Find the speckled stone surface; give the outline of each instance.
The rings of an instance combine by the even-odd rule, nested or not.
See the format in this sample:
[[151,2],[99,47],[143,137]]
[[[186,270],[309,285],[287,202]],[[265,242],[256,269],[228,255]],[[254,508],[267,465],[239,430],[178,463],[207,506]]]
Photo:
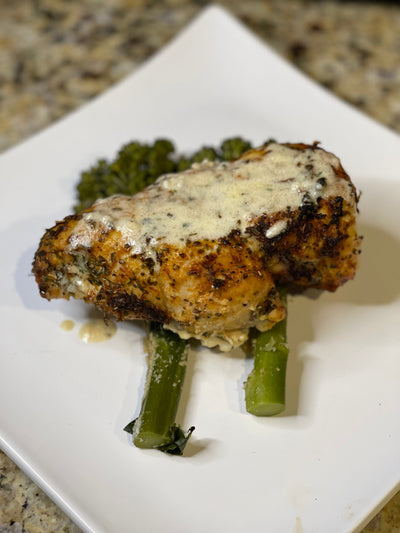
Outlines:
[[[209,2],[200,0],[107,0],[0,0],[0,151],[8,148],[40,130],[89,100],[136,68],[182,29]],[[220,4],[228,8],[276,50],[310,76],[385,125],[400,133],[400,4],[385,2],[354,2],[290,0],[221,0]],[[55,532],[78,533],[79,529],[48,499],[43,492],[20,471],[4,453],[0,452],[0,533],[32,533]],[[391,499],[363,531],[378,533],[400,533],[400,493]]]

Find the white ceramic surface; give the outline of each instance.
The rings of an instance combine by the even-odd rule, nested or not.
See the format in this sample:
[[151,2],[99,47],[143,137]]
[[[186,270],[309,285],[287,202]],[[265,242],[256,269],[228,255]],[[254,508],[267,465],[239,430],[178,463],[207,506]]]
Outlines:
[[[137,72],[85,107],[0,157],[0,175],[3,179],[0,211],[1,265],[0,446],[86,531],[118,533],[137,532],[209,533],[255,531],[281,533],[346,533],[358,529],[399,486],[400,460],[400,275],[399,211],[400,191],[400,138],[338,100],[283,61],[227,13],[214,6],[206,11],[176,39]],[[162,136],[174,139],[179,150],[191,150],[238,133],[257,144],[272,136],[279,141],[321,141],[323,147],[336,153],[362,193],[359,229],[365,238],[358,277],[335,294],[291,298],[289,305],[288,409],[283,416],[262,420],[244,413],[242,384],[252,364],[238,352],[228,355],[202,349],[193,355],[189,369],[180,421],[197,427],[184,457],[169,457],[155,451],[138,451],[121,428],[136,414],[146,368],[142,344],[143,332],[139,325],[121,324],[114,339],[101,344],[83,344],[77,331],[91,313],[83,303],[41,300],[29,267],[43,230],[70,212],[79,171],[100,157],[111,157],[122,144],[132,139],[149,140]],[[69,333],[59,328],[63,319],[73,319],[76,327]]]

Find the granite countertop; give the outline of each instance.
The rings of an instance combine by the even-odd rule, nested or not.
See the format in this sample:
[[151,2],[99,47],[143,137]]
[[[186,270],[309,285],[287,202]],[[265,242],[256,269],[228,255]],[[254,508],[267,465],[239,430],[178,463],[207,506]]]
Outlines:
[[[0,12],[0,152],[33,134],[80,106],[132,71],[167,42],[209,2],[201,0],[168,0],[161,2],[153,0],[73,0],[68,2],[60,0],[1,0]],[[388,127],[400,133],[400,5],[395,3],[356,1],[351,2],[292,0],[286,3],[279,0],[223,0],[218,2],[235,14],[272,47],[310,76]],[[18,469],[4,453],[0,452],[0,533],[32,533],[53,532],[78,533],[79,529],[51,502],[43,492]],[[400,492],[392,498],[363,531],[379,533],[400,533]]]

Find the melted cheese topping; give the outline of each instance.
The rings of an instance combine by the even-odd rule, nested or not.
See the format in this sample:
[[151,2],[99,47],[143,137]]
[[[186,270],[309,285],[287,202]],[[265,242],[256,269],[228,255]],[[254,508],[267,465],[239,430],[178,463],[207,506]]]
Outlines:
[[[157,243],[184,245],[187,240],[217,239],[227,235],[233,230],[243,231],[261,215],[296,210],[306,203],[315,203],[320,198],[342,197],[350,203],[354,202],[352,185],[335,174],[334,169],[339,167],[340,162],[334,155],[318,148],[297,149],[274,143],[257,150],[253,150],[232,163],[215,163],[206,161],[180,173],[163,175],[152,185],[134,196],[118,195],[97,201],[92,211],[84,214],[77,224],[69,240],[70,251],[82,247],[90,247],[99,229],[116,230],[121,233],[124,245],[131,248],[132,253],[153,255]],[[266,238],[273,238],[286,230],[287,222],[282,219],[267,230]]]

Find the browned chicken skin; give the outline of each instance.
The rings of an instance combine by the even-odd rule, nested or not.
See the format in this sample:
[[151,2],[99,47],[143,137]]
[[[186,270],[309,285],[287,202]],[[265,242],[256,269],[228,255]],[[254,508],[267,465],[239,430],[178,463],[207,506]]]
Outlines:
[[[196,337],[209,346],[218,344],[224,350],[245,342],[250,326],[265,330],[284,317],[285,312],[275,287],[276,282],[334,290],[355,275],[359,246],[355,225],[357,200],[354,186],[336,158],[315,145],[274,145],[247,152],[233,164],[212,165],[207,163],[175,176],[168,176],[134,197],[114,197],[97,203],[85,212],[67,217],[45,233],[34,259],[33,270],[42,296],[48,299],[73,297],[82,299],[118,319],[140,319],[160,321],[184,337]],[[249,200],[243,200],[252,184],[264,190],[263,171],[269,175],[265,188],[266,204],[270,201],[276,209],[263,208],[259,193]],[[223,190],[228,179],[227,196],[218,202],[212,188],[215,181]],[[287,193],[287,198],[267,199],[273,186]],[[187,215],[185,196],[193,202],[193,217],[189,220],[182,218]],[[239,218],[232,205],[241,207],[249,205],[249,211]],[[208,203],[215,202],[208,212],[204,212],[203,196],[195,197],[198,188]],[[163,217],[158,213],[164,213],[165,224],[172,218],[175,225],[163,233]],[[191,233],[177,234],[177,228],[188,226]],[[215,221],[199,221],[203,212],[208,219],[215,213]],[[293,175],[294,169],[301,169],[301,176]],[[322,161],[323,177],[317,164]],[[228,215],[232,219],[230,225],[226,222]],[[140,229],[148,224],[151,230]],[[142,233],[136,238],[138,227]]]

